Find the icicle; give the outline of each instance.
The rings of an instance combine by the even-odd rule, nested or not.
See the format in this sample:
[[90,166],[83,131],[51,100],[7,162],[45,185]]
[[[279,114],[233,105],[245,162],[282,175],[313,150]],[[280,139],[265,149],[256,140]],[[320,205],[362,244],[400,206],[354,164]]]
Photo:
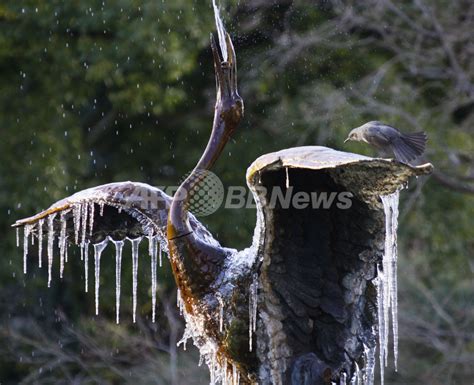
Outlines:
[[16,230],[16,247],[19,247],[20,241],[19,227],[17,227]]
[[29,236],[31,232],[34,227],[34,225],[26,224],[24,227],[24,240],[23,244],[24,248],[23,253],[23,271],[25,275],[27,272],[27,262],[28,246],[28,242]]
[[223,300],[220,296],[216,299],[218,299],[219,305],[219,331],[222,332],[223,330],[223,320],[224,308],[224,304]]
[[59,238],[58,243],[58,244],[60,251],[60,277],[62,280],[63,276],[64,268],[64,264],[67,246],[67,240],[66,235],[67,223],[66,216],[67,212],[63,210],[60,214],[60,225],[61,225]]
[[132,298],[133,306],[133,321],[135,324],[136,320],[137,295],[138,267],[138,256],[139,246],[142,238],[131,239],[132,245],[132,280],[133,278],[132,285],[132,290],[133,294]]
[[[192,337],[192,332],[190,328],[188,323],[186,323],[185,329],[182,337],[179,342],[178,340],[177,346],[183,345],[184,352],[185,350],[186,352],[187,340]],[[200,354],[199,362],[198,366],[201,366],[203,358],[202,354]],[[178,293],[177,293],[178,295],[180,294]]]
[[385,336],[384,344],[385,363],[387,365],[388,347],[389,312],[391,309],[393,338],[394,360],[395,370],[397,370],[398,358],[398,308],[397,261],[398,257],[397,244],[398,210],[399,194],[399,190],[394,193],[380,197],[383,204],[385,216],[385,248],[383,262],[383,266],[385,278],[383,280],[383,298],[384,302],[383,306],[384,316],[384,331]]
[[181,293],[180,289],[178,287],[177,292],[177,306],[179,310],[181,316],[182,314],[183,316],[184,306],[184,301],[182,300]]
[[289,179],[289,172],[288,167],[285,168],[286,174],[286,180],[285,185],[287,190],[288,189],[290,185],[289,182],[290,184]]
[[375,345],[371,348],[370,348],[364,344],[363,347],[364,347],[365,365],[363,377],[364,379],[364,385],[373,385],[374,383],[375,365]]
[[360,372],[359,367],[357,363],[358,362],[355,362],[355,366],[353,375],[351,379],[350,385],[362,385],[362,383],[360,381]]
[[255,275],[254,280],[254,291],[253,296],[254,294],[253,305],[253,310],[252,308],[253,316],[253,325],[252,327],[254,332],[256,331],[257,321],[257,313],[258,299],[257,294],[258,296],[258,280],[257,275]]
[[[395,285],[395,290],[394,296],[392,299],[392,316],[393,338],[394,360],[395,371],[399,370],[398,369],[398,341],[399,337],[398,326],[398,302],[397,285],[396,281],[397,279],[395,275],[394,279]],[[395,273],[396,275],[396,270]]]
[[214,353],[212,354],[211,355],[211,360],[210,375],[211,379],[210,381],[210,385],[216,385],[216,354]]
[[89,246],[90,242],[88,241],[87,240],[84,246],[84,267],[85,285],[85,291],[87,294],[88,290],[88,264],[89,250]]
[[40,269],[42,266],[42,257],[43,237],[43,230],[44,220],[43,218],[39,220],[38,225],[38,265]]
[[340,378],[340,385],[347,385],[347,374],[344,372],[342,372]]
[[216,354],[217,353],[213,352],[209,355],[211,355],[209,366],[210,376],[210,385],[215,385],[216,381],[216,373],[215,369],[216,365]]
[[151,257],[153,253],[154,242],[153,241],[153,230],[150,230],[148,236],[147,235],[148,243],[148,252]]
[[156,301],[157,279],[157,253],[158,251],[157,238],[150,234],[149,239],[149,251],[151,259],[151,266],[152,300],[152,322],[155,322],[156,310]]
[[94,217],[94,213],[95,209],[94,202],[90,202],[89,205],[89,211],[90,209],[89,218],[89,235],[92,236],[93,231]]
[[385,333],[386,332],[385,325],[385,313],[384,309],[385,305],[384,290],[384,286],[383,284],[384,280],[383,273],[378,266],[378,277],[374,281],[376,288],[377,297],[378,317],[378,325],[379,347],[379,359],[380,365],[381,385],[385,384],[384,383],[384,377],[385,355],[385,341],[387,337]]
[[160,242],[159,245],[159,266],[162,267],[162,247]]
[[81,225],[81,214],[82,210],[81,208],[81,204],[75,204],[73,207],[73,213],[74,229],[75,237],[74,235],[75,244],[79,244],[79,236]]
[[232,384],[235,385],[239,385],[240,379],[240,373],[237,368],[235,364],[233,362],[232,367]]
[[99,204],[100,210],[100,216],[103,216],[104,212],[104,210],[105,202],[101,201]]
[[258,294],[258,274],[253,274],[253,280],[250,286],[249,301],[249,350],[251,353],[253,346],[253,334],[256,330],[257,316]]
[[215,379],[214,360],[214,354],[212,354],[211,353],[209,362],[207,362],[209,370],[210,377],[210,381],[209,385],[215,385]]
[[221,374],[222,381],[222,385],[229,385],[228,381],[227,372],[227,359],[225,356],[224,359],[223,365],[221,369],[222,373]]
[[389,316],[389,312],[391,305],[390,287],[390,283],[392,280],[392,266],[385,252],[383,260],[383,277],[381,289],[383,292],[383,313],[384,326],[383,324],[384,332],[384,339],[383,341],[384,345],[383,349],[385,366],[388,366],[388,352],[389,330],[389,323],[390,319]]
[[116,250],[115,263],[116,261],[116,323],[119,324],[120,303],[121,285],[121,270],[122,258],[122,254],[124,243],[123,241],[116,241],[112,240],[115,246]]
[[49,216],[48,217],[48,286],[49,288],[51,284],[52,274],[53,253],[54,237],[54,220],[56,216],[56,213],[54,213]]
[[89,205],[88,203],[84,203],[81,208],[81,246],[83,246],[85,242],[86,238],[87,229],[88,221],[88,209]]
[[388,283],[391,305],[392,319],[393,343],[394,355],[394,362],[395,370],[397,370],[398,358],[398,295],[397,272],[397,262],[398,256],[397,243],[398,211],[399,193],[398,191],[393,194],[381,198],[384,203],[384,207],[386,218],[385,256],[391,266],[391,275],[390,280]]
[[253,342],[252,337],[253,339],[253,332],[252,328],[253,322],[253,317],[252,319],[253,314],[251,308],[252,310],[252,300],[250,296],[249,301],[249,330],[248,328],[249,336],[249,351],[252,352],[252,348]]
[[235,383],[236,377],[235,379],[236,375],[237,369],[234,363],[232,363],[232,375],[231,380],[232,380],[231,384],[234,385]]
[[94,261],[95,283],[95,305],[96,315],[100,314],[99,313],[99,296],[100,276],[100,261],[101,255],[103,251],[106,247],[109,240],[107,236],[102,242],[94,244]]
[[68,261],[68,246],[67,237],[66,235],[65,250],[64,248],[65,263],[69,262]]

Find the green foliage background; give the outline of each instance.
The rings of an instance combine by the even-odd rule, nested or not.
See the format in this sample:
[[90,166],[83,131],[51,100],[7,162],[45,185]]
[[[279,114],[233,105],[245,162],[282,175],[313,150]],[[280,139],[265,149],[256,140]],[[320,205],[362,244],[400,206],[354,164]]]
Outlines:
[[[0,4],[0,268],[0,383],[5,384],[89,383],[206,384],[206,370],[197,366],[196,352],[173,348],[182,333],[182,323],[174,307],[174,286],[168,265],[160,271],[160,321],[152,325],[149,318],[151,303],[148,270],[141,265],[138,325],[132,325],[130,316],[131,274],[124,274],[123,323],[114,325],[114,297],[112,256],[104,266],[100,317],[93,317],[93,295],[83,293],[82,266],[73,256],[61,283],[57,278],[51,289],[46,289],[46,272],[32,266],[27,276],[22,273],[21,251],[15,248],[15,233],[9,226],[17,219],[40,211],[59,199],[81,189],[112,181],[133,180],[158,185],[174,185],[195,163],[207,141],[213,114],[214,82],[208,35],[214,30],[211,2],[185,0],[163,1],[5,1]],[[399,239],[400,246],[401,356],[398,373],[389,373],[389,384],[467,384],[473,375],[474,349],[474,196],[462,188],[472,177],[474,147],[472,101],[474,97],[446,76],[430,77],[410,72],[404,62],[395,62],[396,53],[375,25],[342,25],[342,14],[349,9],[370,21],[372,14],[387,32],[398,26],[396,17],[400,12],[420,22],[421,28],[430,28],[411,1],[383,10],[351,3],[282,1],[227,1],[224,14],[238,53],[240,90],[245,102],[245,119],[214,169],[226,185],[244,185],[246,168],[258,155],[291,146],[316,144],[373,155],[372,150],[357,144],[341,145],[349,129],[369,120],[384,120],[406,131],[423,128],[430,136],[427,160],[456,181],[450,184],[431,177],[415,180],[402,194]],[[203,220],[224,246],[240,248],[250,245],[255,219],[254,210],[221,210]],[[442,0],[429,3],[448,31],[463,17],[462,3],[445,13]],[[392,61],[375,91],[370,95],[370,76]],[[455,54],[474,41],[468,36],[455,42]],[[465,83],[472,87],[474,70],[467,66]],[[428,53],[442,43],[434,38],[425,47]],[[439,64],[447,66],[448,59],[440,57]],[[450,100],[460,101],[458,105],[447,107]],[[410,53],[409,42],[400,46]]]

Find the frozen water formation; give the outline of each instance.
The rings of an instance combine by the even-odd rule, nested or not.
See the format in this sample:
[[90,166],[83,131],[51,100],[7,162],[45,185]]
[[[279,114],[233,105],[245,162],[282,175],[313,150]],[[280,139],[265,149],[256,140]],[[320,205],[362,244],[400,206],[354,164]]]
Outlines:
[[[163,252],[169,257],[177,287],[177,304],[187,324],[180,346],[191,338],[209,368],[211,384],[333,384],[373,385],[375,362],[380,361],[382,371],[387,362],[390,317],[394,339],[395,361],[397,357],[397,262],[396,239],[398,191],[413,176],[431,173],[432,165],[414,167],[386,159],[376,159],[316,146],[292,148],[261,156],[247,169],[247,182],[257,205],[257,222],[251,247],[241,251],[223,247],[188,210],[190,200],[201,178],[196,176],[212,168],[243,114],[243,102],[237,91],[237,71],[235,50],[220,18],[217,5],[213,2],[220,46],[211,38],[217,87],[217,98],[210,142],[191,175],[181,185],[173,199],[158,188],[138,182],[113,183],[84,190],[60,201],[35,216],[17,221],[14,226],[24,229],[22,236],[24,272],[37,260],[40,268],[47,263],[47,285],[51,285],[53,275],[62,277],[72,256],[67,253],[71,244],[79,247],[83,270],[85,290],[89,292],[89,277],[94,279],[95,311],[99,314],[101,284],[101,266],[115,261],[116,323],[120,321],[123,261],[127,258],[132,268],[132,318],[134,323],[140,314],[137,295],[139,284],[151,286],[152,322],[156,317],[158,270]],[[334,193],[341,198],[323,210],[307,202],[307,206],[295,208],[272,203],[272,192],[277,186],[280,191]],[[149,269],[151,280],[145,283],[138,275],[143,268]],[[379,360],[375,359],[378,334]]]

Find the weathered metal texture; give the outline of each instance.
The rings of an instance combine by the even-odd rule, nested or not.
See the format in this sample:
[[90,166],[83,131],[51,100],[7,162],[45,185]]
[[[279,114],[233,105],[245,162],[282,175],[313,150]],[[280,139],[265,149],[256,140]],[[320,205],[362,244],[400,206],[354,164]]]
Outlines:
[[[345,372],[349,380],[357,367],[365,368],[364,348],[375,347],[376,314],[375,289],[371,281],[376,277],[376,265],[383,259],[385,232],[385,219],[379,196],[392,193],[407,183],[410,177],[431,173],[431,164],[413,167],[391,160],[370,158],[317,146],[293,148],[265,155],[257,159],[247,170],[247,182],[260,202],[264,223],[260,236],[261,247],[259,253],[259,318],[257,332],[257,351],[259,362],[259,384],[328,384],[333,381],[339,384],[341,374]],[[334,204],[327,208],[284,208],[270,205],[271,192],[275,186],[281,189],[293,188],[293,195],[299,192],[333,193],[352,192],[351,208],[343,209]]]

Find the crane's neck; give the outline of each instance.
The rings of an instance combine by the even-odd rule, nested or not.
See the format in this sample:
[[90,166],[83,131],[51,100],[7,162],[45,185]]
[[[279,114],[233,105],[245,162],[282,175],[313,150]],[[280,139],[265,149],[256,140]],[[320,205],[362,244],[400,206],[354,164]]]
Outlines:
[[175,279],[188,312],[194,311],[192,303],[203,295],[209,288],[210,283],[218,276],[224,259],[226,255],[226,251],[218,245],[210,243],[194,232],[190,224],[188,210],[193,196],[198,192],[200,185],[206,177],[206,171],[210,170],[222,152],[230,137],[240,121],[243,114],[243,102],[237,92],[236,61],[235,53],[230,37],[226,33],[226,42],[229,55],[228,61],[222,61],[215,42],[211,37],[211,46],[213,54],[216,77],[217,95],[212,131],[206,148],[195,168],[178,189],[174,197],[169,211],[167,229],[168,244],[172,269]]
[[206,148],[199,161],[191,173],[180,186],[175,195],[170,209],[168,221],[168,238],[169,240],[184,236],[192,232],[188,219],[188,212],[190,201],[196,193],[200,184],[206,176],[205,171],[210,170],[222,152],[232,133],[237,125],[241,115],[241,102],[239,98],[236,106],[224,106],[218,102],[216,106],[212,132]]

